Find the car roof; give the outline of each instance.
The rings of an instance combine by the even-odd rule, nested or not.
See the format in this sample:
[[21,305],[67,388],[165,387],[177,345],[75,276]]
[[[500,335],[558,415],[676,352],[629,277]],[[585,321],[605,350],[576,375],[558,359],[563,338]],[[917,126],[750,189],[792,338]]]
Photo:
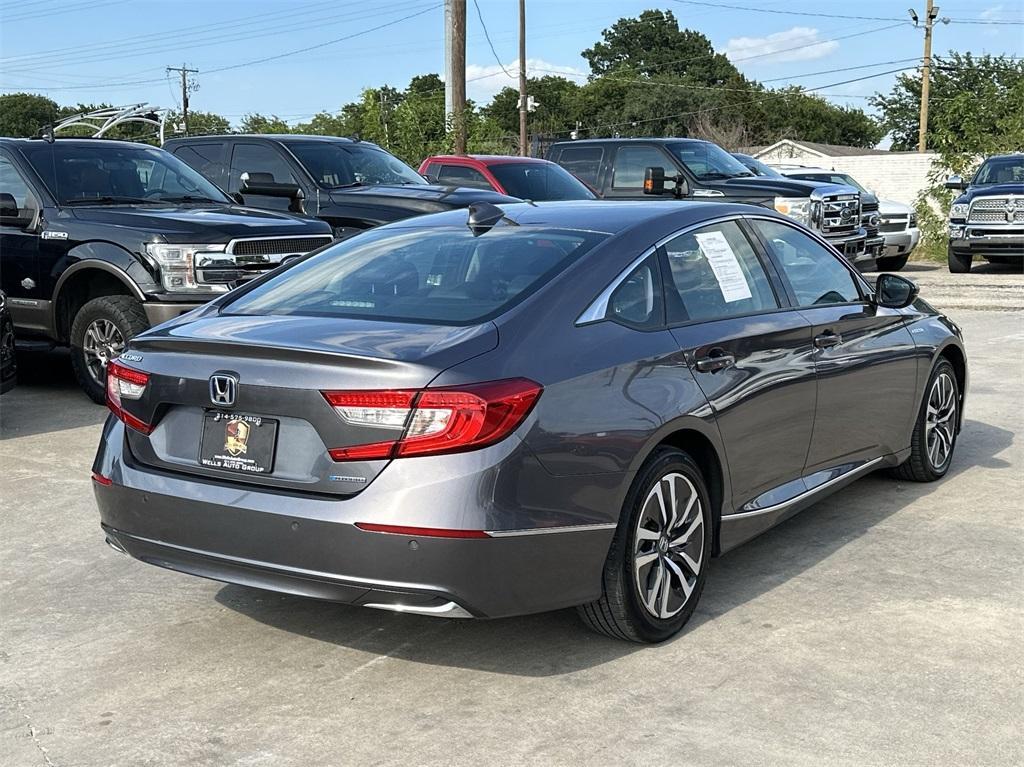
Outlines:
[[[101,138],[80,137],[56,137],[54,143],[64,146],[89,147],[101,146],[124,147],[139,147],[151,149],[161,149],[153,145],[140,142]],[[46,146],[51,144],[40,138],[24,138],[0,137],[0,144],[16,146]]]
[[211,134],[202,136],[179,137],[166,140],[165,144],[177,144],[202,140],[242,139],[248,141],[261,141],[299,143],[331,143],[360,144],[379,149],[378,145],[372,142],[357,140],[349,137],[302,134]]
[[446,162],[471,160],[486,165],[493,165],[515,163],[519,164],[523,163],[538,164],[555,164],[550,161],[542,158],[504,155],[493,155],[472,154],[468,155],[437,155],[428,157],[425,161],[442,161]]
[[[533,203],[512,203],[499,205],[509,219],[520,225],[529,226],[542,226],[571,230],[580,230],[616,234],[633,229],[670,221],[679,228],[724,215],[763,213],[775,215],[773,211],[744,204],[664,200],[637,201],[574,200]],[[425,227],[465,226],[468,216],[465,208],[406,219],[385,226],[392,229]]]
[[707,144],[713,143],[706,140],[686,137],[632,137],[628,138],[600,138],[580,139],[557,142],[551,146],[561,146],[577,144],[606,143],[632,143],[636,142],[653,143],[687,142]]

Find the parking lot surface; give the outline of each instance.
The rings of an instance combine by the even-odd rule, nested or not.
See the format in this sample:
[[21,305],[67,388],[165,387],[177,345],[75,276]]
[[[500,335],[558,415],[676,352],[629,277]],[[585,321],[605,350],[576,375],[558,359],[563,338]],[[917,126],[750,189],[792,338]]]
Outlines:
[[924,486],[871,475],[714,563],[695,617],[679,638],[647,648],[588,634],[570,611],[488,622],[448,621],[344,607],[196,579],[136,562],[104,546],[88,475],[105,412],[76,391],[65,354],[22,357],[22,384],[0,401],[0,765],[25,766],[481,764],[894,765],[1016,765],[1024,762],[1024,473],[1021,392],[1024,381],[1024,278],[1015,270],[982,265],[969,275],[950,275],[938,267],[913,265],[906,272],[922,284],[922,294],[964,326],[972,378],[965,423],[951,471],[945,481]]

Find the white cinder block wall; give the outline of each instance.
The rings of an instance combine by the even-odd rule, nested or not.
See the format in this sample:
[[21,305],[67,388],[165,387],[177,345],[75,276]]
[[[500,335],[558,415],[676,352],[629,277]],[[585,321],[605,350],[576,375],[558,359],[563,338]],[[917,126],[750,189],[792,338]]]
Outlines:
[[863,186],[877,193],[880,198],[913,205],[919,193],[929,186],[928,177],[932,164],[937,158],[936,153],[899,152],[850,156],[824,157],[789,146],[781,146],[769,152],[758,154],[759,159],[769,164],[791,163],[824,168],[850,174]]

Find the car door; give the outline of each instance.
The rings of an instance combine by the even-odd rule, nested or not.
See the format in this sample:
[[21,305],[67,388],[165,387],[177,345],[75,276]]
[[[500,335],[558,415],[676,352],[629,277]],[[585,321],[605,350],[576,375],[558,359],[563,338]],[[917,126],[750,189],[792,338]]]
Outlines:
[[867,460],[908,447],[912,423],[916,415],[917,349],[900,310],[881,308],[870,301],[862,282],[854,274],[854,269],[828,246],[796,226],[774,219],[756,219],[752,222],[782,277],[791,301],[812,325],[814,344],[814,363],[817,375],[817,400],[814,431],[804,472],[809,475],[839,465]]
[[666,242],[661,249],[666,295],[666,315],[673,335],[716,416],[730,468],[734,504],[737,510],[750,511],[793,497],[805,489],[801,479],[814,421],[815,375],[810,321],[789,307],[779,278],[761,257],[740,219],[733,218],[684,232]]
[[660,146],[650,144],[626,143],[617,147],[612,163],[610,176],[603,196],[609,199],[626,198],[652,199],[644,194],[643,185],[646,167],[661,167],[666,177],[671,178],[677,174],[676,164]]
[[226,141],[202,141],[176,147],[172,150],[174,155],[222,189],[227,188],[228,167],[225,159]]
[[594,145],[584,146],[560,146],[553,149],[549,159],[558,164],[585,183],[600,196],[604,196],[601,191],[601,172],[605,157],[605,151],[603,146]]
[[39,257],[40,235],[16,220],[27,212],[39,210],[39,206],[24,176],[8,155],[0,152],[0,214],[0,271],[0,287],[12,301],[13,314],[18,314],[20,307],[30,305],[23,302],[37,301],[43,298],[39,275]]
[[[301,185],[292,166],[282,153],[274,145],[262,143],[237,142],[232,146],[228,191],[233,194],[241,192],[241,177],[243,173],[269,175],[265,180],[277,183]],[[260,208],[285,211],[289,210],[291,202],[288,198],[264,195],[244,194],[244,200],[247,205]]]

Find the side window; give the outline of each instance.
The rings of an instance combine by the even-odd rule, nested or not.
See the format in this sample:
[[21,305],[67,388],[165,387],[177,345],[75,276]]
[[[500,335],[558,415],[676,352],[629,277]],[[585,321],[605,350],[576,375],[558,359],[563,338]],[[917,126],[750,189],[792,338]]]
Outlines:
[[21,211],[32,206],[29,188],[19,172],[7,157],[0,156],[0,207],[7,215],[17,215]]
[[487,189],[494,189],[483,174],[474,168],[458,165],[442,164],[437,172],[437,183],[444,185],[460,186]]
[[670,324],[688,321],[720,319],[774,309],[779,305],[768,278],[748,239],[735,221],[726,221],[677,236],[665,245],[668,320]]
[[174,153],[176,157],[184,162],[208,179],[216,184],[223,184],[226,170],[223,158],[223,143],[203,143],[202,144],[188,145],[177,148]]
[[597,189],[601,164],[603,160],[604,151],[602,147],[566,147],[561,149],[556,161],[560,165],[578,178],[592,187]]
[[661,327],[664,321],[663,296],[659,267],[655,256],[651,256],[643,261],[614,291],[609,300],[606,318],[637,329],[650,329]]
[[231,193],[240,191],[240,177],[242,173],[258,173],[270,175],[275,183],[297,183],[289,165],[275,148],[265,145],[241,143],[235,145],[232,156],[229,189]]
[[804,233],[785,224],[764,220],[754,220],[753,223],[767,243],[773,257],[795,293],[798,306],[807,306],[856,302],[862,299],[852,274],[836,255]]
[[657,147],[641,145],[626,145],[620,147],[615,155],[612,188],[642,188],[646,167],[653,167],[672,168],[668,159]]

